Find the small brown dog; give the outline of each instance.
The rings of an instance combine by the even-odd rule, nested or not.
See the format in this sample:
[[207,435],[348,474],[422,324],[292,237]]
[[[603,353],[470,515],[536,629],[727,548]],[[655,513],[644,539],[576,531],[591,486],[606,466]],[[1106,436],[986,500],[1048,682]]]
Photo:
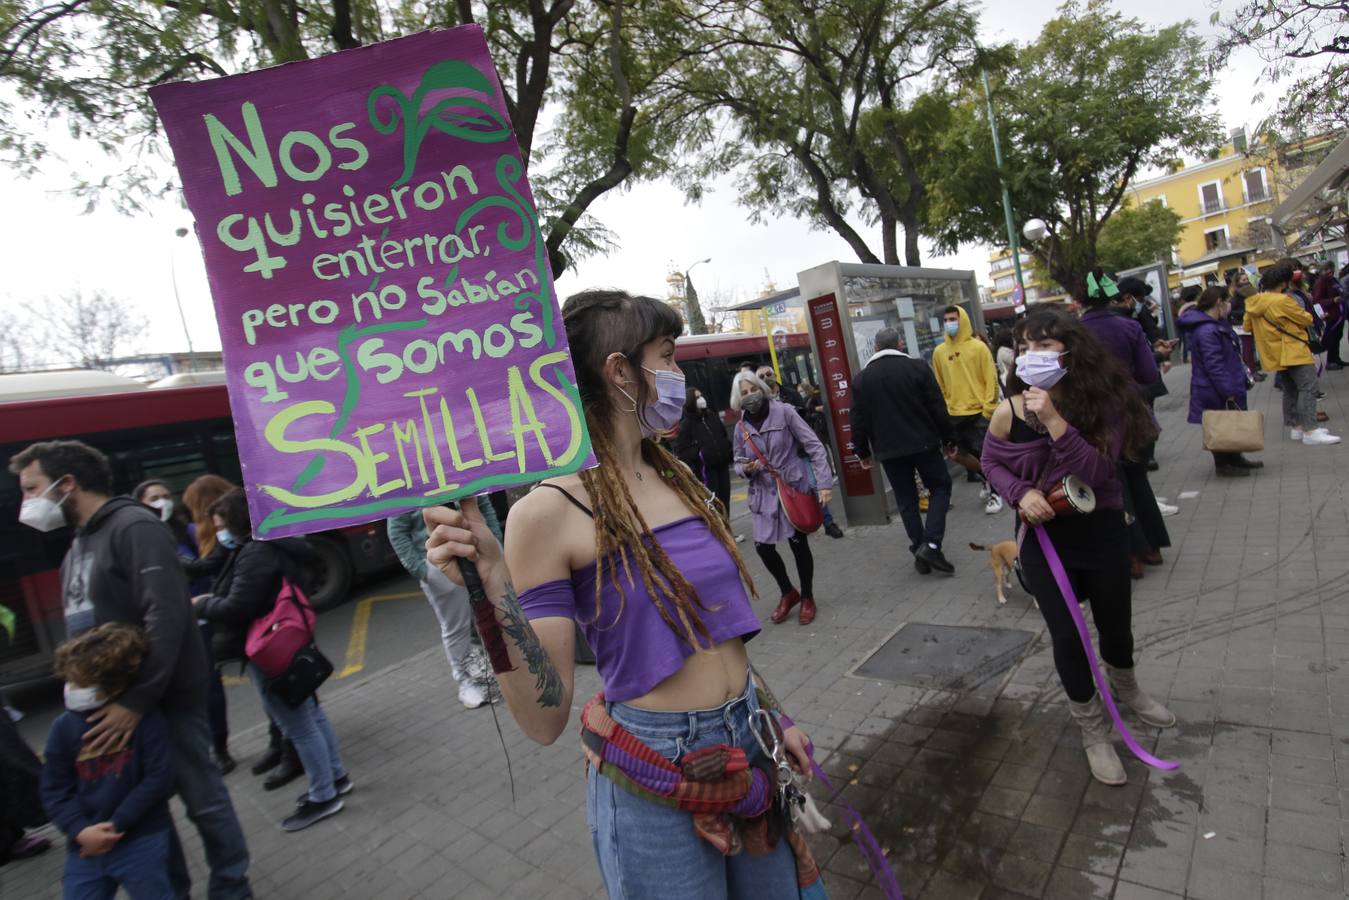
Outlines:
[[[998,604],[1006,605],[1005,589],[1010,589],[1012,585],[1012,576],[1016,562],[1018,549],[1016,541],[1008,540],[988,546],[973,543],[969,543],[970,549],[978,551],[989,551],[990,566],[995,576],[995,582]],[[1039,603],[1033,599],[1037,609]]]

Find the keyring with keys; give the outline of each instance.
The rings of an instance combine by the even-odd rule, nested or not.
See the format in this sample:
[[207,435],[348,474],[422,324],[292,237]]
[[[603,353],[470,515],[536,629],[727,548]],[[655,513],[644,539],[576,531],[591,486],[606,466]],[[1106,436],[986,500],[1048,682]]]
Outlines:
[[787,759],[784,741],[779,732],[777,722],[768,711],[758,708],[753,711],[750,721],[755,738],[765,756],[773,762],[776,775],[776,797],[778,807],[790,820],[794,818],[794,812],[804,808],[805,798],[795,782],[793,773]]

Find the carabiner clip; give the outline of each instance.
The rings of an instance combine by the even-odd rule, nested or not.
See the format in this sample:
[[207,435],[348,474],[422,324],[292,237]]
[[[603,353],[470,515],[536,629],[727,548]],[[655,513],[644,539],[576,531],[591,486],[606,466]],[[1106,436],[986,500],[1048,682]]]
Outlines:
[[[786,756],[783,742],[778,733],[777,724],[772,715],[768,711],[758,707],[753,711],[752,724],[757,724],[757,720],[761,717],[763,721],[762,726],[754,727],[752,731],[763,753],[777,765],[786,764]],[[771,740],[771,746],[766,742],[762,734],[766,730]]]

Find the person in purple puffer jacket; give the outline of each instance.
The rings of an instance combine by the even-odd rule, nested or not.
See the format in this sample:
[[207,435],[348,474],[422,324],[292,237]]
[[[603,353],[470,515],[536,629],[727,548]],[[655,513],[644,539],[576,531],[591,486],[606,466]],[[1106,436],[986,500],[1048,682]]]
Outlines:
[[[1051,637],[1055,666],[1069,700],[1071,715],[1080,727],[1092,777],[1110,786],[1126,783],[1126,773],[1110,741],[1111,727],[1068,605],[1037,537],[1025,527],[1044,529],[1078,599],[1088,602],[1099,637],[1099,648],[1115,698],[1128,705],[1143,722],[1156,728],[1175,725],[1175,715],[1141,689],[1135,677],[1128,539],[1118,461],[1138,460],[1157,432],[1140,391],[1119,389],[1131,380],[1122,363],[1074,316],[1053,310],[1036,310],[1014,329],[1018,358],[1006,387],[1007,396],[992,416],[981,462],[990,484],[1019,511],[1019,560],[1025,585],[1035,597]],[[1091,487],[1096,498],[1093,511],[1072,515],[1057,511],[1047,496],[1069,475]]]
[[[1208,410],[1247,409],[1246,395],[1251,380],[1242,360],[1238,337],[1229,321],[1230,305],[1227,288],[1220,286],[1211,286],[1202,293],[1194,306],[1181,314],[1177,323],[1191,352],[1192,364],[1188,422],[1195,424],[1202,423],[1203,413]],[[1249,460],[1239,453],[1221,453],[1214,451],[1216,475],[1223,477],[1249,476],[1250,470],[1264,467],[1262,462]]]

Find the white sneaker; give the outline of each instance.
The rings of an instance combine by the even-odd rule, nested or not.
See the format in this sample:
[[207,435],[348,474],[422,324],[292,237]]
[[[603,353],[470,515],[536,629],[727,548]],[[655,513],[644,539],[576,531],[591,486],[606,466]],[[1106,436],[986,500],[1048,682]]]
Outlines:
[[1290,429],[1289,436],[1292,441],[1302,441],[1304,437],[1303,429],[1296,427]]
[[1180,510],[1179,506],[1168,504],[1158,500],[1157,504],[1159,511],[1163,517],[1170,517],[1178,514]]
[[990,494],[984,508],[985,514],[990,515],[995,515],[1004,510],[1004,502],[1001,497],[995,494]]
[[987,482],[983,482],[981,486],[979,495],[981,500],[988,500],[991,495],[991,488]]
[[459,683],[458,694],[459,700],[466,709],[475,709],[489,703],[489,692],[483,684],[475,679],[466,678]]
[[1302,438],[1302,443],[1309,446],[1320,445],[1333,445],[1341,442],[1341,437],[1331,434],[1326,428],[1317,428],[1304,434]]

